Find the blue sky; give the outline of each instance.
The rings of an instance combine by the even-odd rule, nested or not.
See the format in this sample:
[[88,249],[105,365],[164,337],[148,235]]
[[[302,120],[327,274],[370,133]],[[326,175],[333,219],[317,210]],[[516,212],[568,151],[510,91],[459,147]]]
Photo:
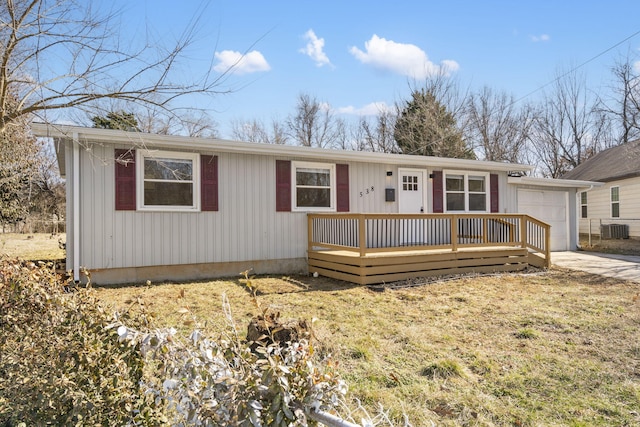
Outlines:
[[[245,52],[245,57],[226,79],[221,89],[231,89],[232,93],[193,101],[198,107],[207,109],[218,123],[223,137],[229,137],[229,121],[258,119],[267,123],[273,119],[283,120],[294,112],[298,94],[306,93],[328,104],[347,119],[374,112],[381,105],[390,106],[409,97],[411,84],[445,65],[463,86],[475,90],[485,85],[533,101],[541,94],[536,90],[553,80],[556,71],[580,65],[639,31],[640,2],[616,0],[602,1],[393,1],[218,1],[207,2],[184,0],[180,2],[160,0],[139,0],[135,2],[122,2],[123,11],[129,18],[123,25],[127,37],[135,37],[145,31],[167,41],[174,39],[193,23],[194,14],[200,15],[194,44],[188,52],[189,60],[181,73],[196,75],[209,69],[216,75]],[[610,67],[621,57],[640,54],[640,34],[581,67],[593,91],[602,92],[611,82]]]

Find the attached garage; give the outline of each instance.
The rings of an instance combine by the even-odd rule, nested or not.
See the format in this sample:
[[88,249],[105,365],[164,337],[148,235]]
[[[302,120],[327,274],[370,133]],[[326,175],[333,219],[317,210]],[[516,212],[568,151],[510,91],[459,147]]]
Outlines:
[[547,223],[551,225],[551,251],[565,251],[570,250],[570,240],[569,195],[568,191],[539,190],[527,189],[518,189],[518,212],[527,214]]
[[528,177],[508,177],[508,183],[515,198],[515,207],[518,213],[527,214],[551,225],[551,251],[563,251],[576,250],[578,246],[578,232],[577,228],[579,208],[577,197],[581,192],[603,184],[587,181],[551,179]]

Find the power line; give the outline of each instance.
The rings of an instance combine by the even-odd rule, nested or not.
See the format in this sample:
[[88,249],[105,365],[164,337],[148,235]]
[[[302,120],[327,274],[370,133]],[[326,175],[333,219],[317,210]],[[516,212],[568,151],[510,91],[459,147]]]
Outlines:
[[[637,31],[609,47],[592,57],[546,83],[542,85],[509,103],[508,107],[510,107],[553,84],[570,74],[590,63],[607,53],[640,34],[640,30]],[[416,149],[404,154],[414,154],[422,148],[416,148]],[[448,134],[434,142],[440,142],[445,138],[453,133]]]
[[611,46],[594,56],[557,77],[550,81],[529,92],[516,100],[511,104],[515,104],[532,95],[537,92],[569,75],[579,69],[590,63],[612,50],[631,39],[640,34],[640,29],[629,36]]

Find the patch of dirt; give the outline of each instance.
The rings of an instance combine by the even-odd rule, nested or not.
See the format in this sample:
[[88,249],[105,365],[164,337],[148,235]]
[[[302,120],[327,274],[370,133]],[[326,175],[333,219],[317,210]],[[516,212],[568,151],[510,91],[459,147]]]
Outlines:
[[603,239],[601,240],[599,236],[592,236],[590,246],[589,243],[588,235],[580,235],[580,244],[582,249],[591,252],[597,252],[614,254],[633,255],[640,256],[640,239],[636,238],[620,239]]
[[[359,286],[355,284],[321,276],[317,277],[310,275],[294,275],[290,276],[257,276],[251,278],[252,286],[255,288],[257,296],[273,294],[284,294],[300,292],[335,291],[343,290]],[[243,279],[238,279],[239,282]]]
[[256,346],[260,343],[267,346],[273,343],[283,344],[289,342],[295,342],[304,339],[309,339],[311,335],[311,330],[306,320],[290,320],[286,321],[280,320],[280,312],[269,312],[262,315],[258,315],[252,318],[247,329],[247,341],[253,342],[252,348]]

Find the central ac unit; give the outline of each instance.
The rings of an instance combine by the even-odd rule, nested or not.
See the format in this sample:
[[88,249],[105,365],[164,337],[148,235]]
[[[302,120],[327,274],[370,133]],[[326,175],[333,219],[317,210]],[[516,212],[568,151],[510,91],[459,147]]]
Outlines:
[[601,227],[601,239],[629,239],[629,229],[628,225],[624,224],[603,224]]

